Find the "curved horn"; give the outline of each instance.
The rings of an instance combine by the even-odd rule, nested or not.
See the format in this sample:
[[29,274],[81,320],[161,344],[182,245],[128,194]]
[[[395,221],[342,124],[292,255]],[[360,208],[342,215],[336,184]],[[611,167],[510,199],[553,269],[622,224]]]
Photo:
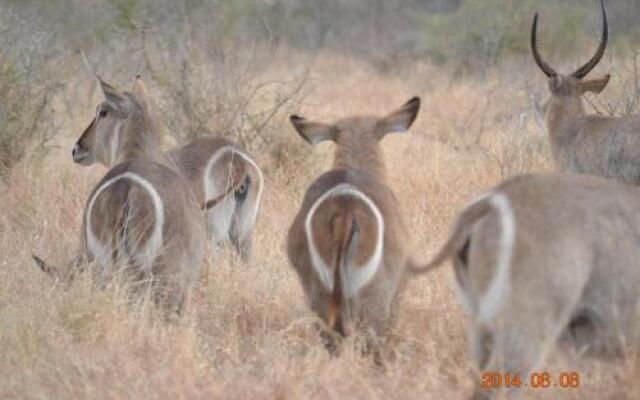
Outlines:
[[603,0],[601,0],[601,4],[603,20],[603,26],[602,35],[601,39],[600,44],[594,56],[584,65],[577,70],[572,74],[575,77],[580,79],[584,78],[587,74],[593,70],[603,57],[607,45],[608,37],[608,27],[607,16]]
[[538,13],[536,13],[534,17],[533,22],[531,34],[531,47],[533,56],[537,64],[546,76],[550,78],[557,75],[556,71],[542,58],[537,49],[536,38],[537,29]]

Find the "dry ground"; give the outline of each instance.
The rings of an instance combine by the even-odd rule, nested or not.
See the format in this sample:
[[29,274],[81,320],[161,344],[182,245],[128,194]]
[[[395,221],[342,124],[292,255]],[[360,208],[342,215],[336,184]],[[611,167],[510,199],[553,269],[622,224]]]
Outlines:
[[[464,314],[457,300],[449,267],[413,280],[404,294],[390,350],[394,356],[383,369],[375,367],[370,359],[360,357],[352,340],[338,358],[329,357],[313,328],[315,319],[303,302],[303,294],[284,252],[284,237],[306,187],[318,173],[330,165],[332,144],[324,144],[314,149],[299,139],[290,126],[282,124],[283,151],[264,151],[256,155],[266,173],[266,190],[258,228],[256,261],[244,266],[232,253],[206,263],[184,321],[178,325],[165,324],[147,303],[129,307],[123,288],[115,284],[105,290],[95,289],[84,275],[68,287],[56,286],[29,261],[33,251],[61,264],[75,248],[86,196],[105,170],[99,166],[84,169],[71,163],[70,145],[93,113],[96,103],[83,105],[75,120],[60,113],[59,146],[45,160],[25,162],[15,167],[0,194],[0,399],[139,399],[143,398],[362,399],[464,398],[471,389]],[[427,259],[444,240],[456,211],[470,199],[509,175],[552,168],[544,134],[535,124],[527,90],[529,82],[501,77],[479,82],[454,80],[428,65],[412,65],[397,76],[382,75],[355,61],[332,56],[314,64],[309,82],[313,89],[299,111],[306,116],[329,119],[356,113],[386,113],[416,94],[423,98],[423,107],[409,134],[390,135],[383,143],[389,181],[400,201],[415,241],[416,253]],[[574,361],[572,354],[557,354],[547,370],[578,370],[581,374],[581,389],[543,390],[528,393],[536,398],[605,399],[640,398],[640,385],[633,380],[640,375],[638,363],[631,358],[623,362]]]

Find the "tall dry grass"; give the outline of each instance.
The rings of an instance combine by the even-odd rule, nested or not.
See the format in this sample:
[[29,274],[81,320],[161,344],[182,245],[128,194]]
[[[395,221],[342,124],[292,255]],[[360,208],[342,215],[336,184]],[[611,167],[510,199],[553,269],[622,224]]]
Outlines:
[[[464,315],[455,295],[454,280],[448,267],[412,281],[403,296],[384,368],[359,355],[357,338],[347,341],[339,358],[328,355],[314,329],[315,318],[304,303],[303,293],[285,255],[285,234],[308,184],[330,165],[332,144],[323,144],[314,149],[299,139],[282,115],[273,122],[281,130],[255,156],[266,172],[264,201],[258,225],[255,261],[246,266],[230,251],[214,263],[206,262],[182,323],[167,325],[148,302],[132,305],[125,289],[117,283],[98,290],[84,274],[70,285],[55,285],[30,263],[32,251],[60,264],[75,250],[86,196],[105,170],[98,165],[86,170],[72,164],[68,149],[93,113],[95,102],[79,111],[76,119],[59,113],[61,132],[56,147],[46,159],[29,158],[12,169],[0,194],[0,381],[0,399],[86,398],[111,399],[165,398],[202,399],[366,399],[463,398],[472,388]],[[382,144],[388,169],[388,181],[398,197],[415,242],[416,254],[427,259],[444,240],[456,211],[473,197],[511,175],[552,168],[546,138],[536,123],[530,100],[532,93],[543,93],[544,81],[535,74],[536,84],[521,74],[499,74],[484,81],[454,80],[443,71],[426,64],[415,64],[396,75],[381,75],[366,64],[344,57],[322,53],[310,65],[305,102],[296,105],[296,112],[322,121],[358,113],[384,114],[416,94],[422,97],[423,105],[416,122],[408,134],[389,135]],[[540,389],[527,393],[538,399],[631,399],[640,397],[638,362],[631,357],[625,361],[580,360],[575,354],[557,352],[544,370],[579,370],[582,384],[579,389]],[[280,63],[262,73],[264,81],[293,72],[289,63]],[[619,93],[615,88],[607,94],[613,98]]]

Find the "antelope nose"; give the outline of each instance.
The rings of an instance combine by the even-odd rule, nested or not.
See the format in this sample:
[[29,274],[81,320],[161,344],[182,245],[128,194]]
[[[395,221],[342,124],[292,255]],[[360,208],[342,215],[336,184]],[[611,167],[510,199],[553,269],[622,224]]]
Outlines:
[[86,160],[88,153],[86,150],[82,149],[80,145],[76,142],[73,147],[72,152],[73,161],[76,163],[84,163],[88,160]]

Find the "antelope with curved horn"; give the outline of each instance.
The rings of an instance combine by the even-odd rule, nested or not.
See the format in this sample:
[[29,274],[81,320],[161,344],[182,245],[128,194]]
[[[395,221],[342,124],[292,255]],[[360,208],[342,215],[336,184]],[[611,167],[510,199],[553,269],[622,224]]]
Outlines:
[[345,336],[357,331],[364,332],[373,342],[384,335],[391,325],[395,302],[405,280],[405,269],[410,262],[407,249],[407,232],[401,217],[400,206],[384,179],[384,164],[378,143],[389,133],[406,131],[414,123],[421,102],[416,96],[398,110],[382,118],[370,116],[346,118],[330,124],[316,122],[294,115],[290,119],[297,132],[304,140],[313,145],[329,140],[336,144],[333,168],[316,179],[307,190],[302,205],[289,230],[287,242],[288,257],[300,280],[310,306],[326,323],[330,330]]
[[634,347],[640,340],[640,220],[640,188],[595,176],[569,173],[522,176],[508,180],[465,207],[460,213],[449,238],[431,262],[424,267],[423,273],[451,259],[463,305],[470,318],[470,341],[478,372],[474,399],[514,398],[518,389],[513,388],[506,398],[482,388],[481,373],[507,373],[529,384],[531,371],[545,369],[541,365],[558,344],[575,348],[578,352],[607,357],[623,354],[627,345]]
[[[202,264],[206,234],[201,208],[184,177],[164,165],[167,161],[161,151],[160,141],[144,111],[144,100],[136,97],[135,93],[121,92],[100,79],[105,99],[97,108],[95,117],[73,147],[73,160],[84,165],[97,161],[111,168],[91,192],[84,212],[82,234],[82,253],[88,262],[95,261],[98,267],[93,270],[100,281],[110,277],[118,265],[126,267],[124,272],[138,280],[151,284],[155,299],[169,310],[180,312]],[[39,266],[46,272],[57,274],[56,269],[34,257]]]
[[[263,175],[258,165],[244,149],[228,140],[222,138],[208,137],[197,139],[185,145],[164,153],[163,162],[183,175],[190,184],[202,207],[206,209],[205,219],[214,249],[226,243],[231,243],[244,260],[250,259],[253,254],[254,232],[262,196],[264,180]],[[141,78],[137,75],[133,91],[149,121],[150,128],[159,135],[158,121],[153,116],[148,92]],[[96,161],[108,167],[111,161],[94,153],[79,141],[74,148],[74,161],[81,165],[89,165]]]
[[607,117],[586,114],[581,97],[587,92],[600,93],[606,86],[610,78],[609,74],[593,79],[586,79],[587,75],[594,69],[604,55],[608,38],[608,25],[606,11],[603,0],[601,0],[603,24],[602,35],[599,46],[594,56],[585,64],[569,75],[563,75],[555,71],[542,57],[538,51],[536,38],[538,14],[534,17],[531,34],[531,48],[534,59],[541,70],[549,79],[549,88],[551,96],[546,105],[546,121],[552,153],[559,169],[582,173],[588,173],[616,179],[627,183],[640,184],[640,116],[618,117]]

